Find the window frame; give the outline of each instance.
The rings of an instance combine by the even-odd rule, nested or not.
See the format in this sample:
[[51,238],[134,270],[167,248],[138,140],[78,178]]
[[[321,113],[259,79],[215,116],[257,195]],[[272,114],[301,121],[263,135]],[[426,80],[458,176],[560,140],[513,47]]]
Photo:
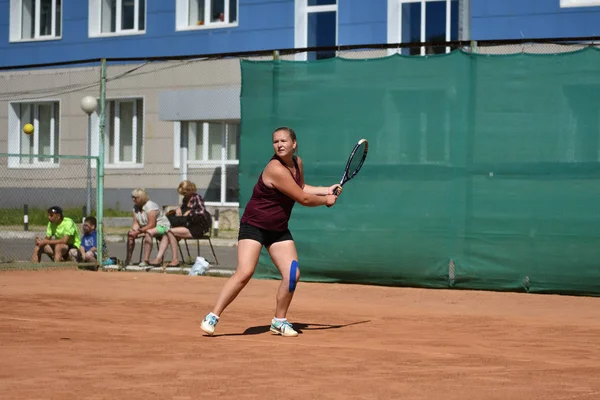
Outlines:
[[[309,6],[307,0],[295,0],[295,15],[294,40],[295,48],[306,48],[308,41],[308,31],[309,13],[329,12],[336,12],[335,35],[335,40],[336,46],[339,42],[339,0],[336,0],[336,4],[324,5],[319,5]],[[308,56],[307,52],[295,54],[295,59],[298,61],[306,61]]]
[[[202,25],[189,25],[189,0],[176,0],[176,31],[187,31],[200,30],[215,29],[230,28],[239,26],[239,0],[236,0],[236,22],[228,22],[231,12],[229,0],[224,0],[224,22],[213,22],[205,23]],[[210,16],[210,11],[214,0],[205,0],[209,6],[205,6],[205,22],[207,16]]]
[[[204,201],[207,206],[216,206],[239,207],[239,202],[228,202],[226,197],[227,183],[227,166],[239,166],[239,157],[234,160],[228,159],[229,131],[228,126],[233,125],[237,125],[238,135],[238,139],[241,135],[241,121],[237,120],[201,120],[196,121],[178,121],[174,123],[174,147],[173,166],[181,171],[181,180],[188,179],[187,176],[188,167],[192,169],[204,169],[215,170],[221,167],[220,188],[220,201]],[[182,137],[185,141],[184,126],[187,123],[202,123],[202,128],[203,142],[208,143],[209,132],[208,123],[214,123],[221,124],[222,128],[221,133],[221,160],[187,160],[188,156],[187,146],[182,146]],[[208,155],[209,151],[207,145],[203,150],[203,155]],[[239,155],[240,140],[237,143]]]
[[600,0],[560,0],[560,8],[584,7],[591,7],[600,6]]
[[[60,99],[43,99],[34,101],[16,101],[8,102],[8,150],[9,154],[26,154],[21,152],[21,140],[24,134],[22,128],[27,122],[21,121],[20,109],[21,105],[29,105],[33,104],[35,107],[33,119],[34,131],[33,135],[34,145],[34,152],[30,155],[39,155],[38,151],[39,145],[39,106],[43,104],[52,104],[52,108],[50,128],[50,145],[52,153],[46,155],[53,156],[60,155],[61,108],[62,110]],[[8,157],[8,168],[29,169],[36,169],[59,168],[59,158],[52,158],[51,161],[40,162],[38,157],[34,157],[33,163],[21,163],[20,157]],[[58,114],[58,124],[54,119]],[[19,113],[17,113],[17,105],[19,108]],[[58,111],[54,110],[58,106]]]
[[40,11],[41,10],[40,6],[41,0],[31,0],[36,3],[35,14],[32,21],[35,26],[34,31],[34,37],[30,38],[23,38],[22,31],[23,24],[22,21],[23,0],[10,0],[9,5],[9,26],[9,43],[20,42],[62,40],[63,24],[63,6],[64,0],[61,0],[59,10],[60,8],[60,35],[56,34],[57,25],[56,22],[56,15],[58,11],[56,4],[57,0],[52,0],[52,35],[40,35],[41,18]]
[[[426,3],[435,2],[446,2],[446,13],[445,42],[451,41],[452,28],[451,24],[452,16],[452,2],[456,1],[460,7],[460,0],[388,0],[388,17],[387,40],[388,44],[403,43],[410,43],[409,41],[404,42],[402,36],[403,27],[402,26],[402,5],[406,3],[421,3],[420,28],[420,42],[425,42],[426,32]],[[426,55],[426,50],[425,46],[421,46],[420,51],[421,56]],[[402,49],[391,49],[387,53],[400,53]],[[460,24],[460,8],[457,25],[457,31],[459,30]],[[446,53],[452,51],[450,47],[446,45]]]
[[[125,97],[112,97],[106,99],[105,110],[105,123],[104,136],[105,148],[104,167],[107,169],[135,169],[144,167],[144,157],[146,142],[145,131],[146,133],[146,100],[144,96],[127,96]],[[132,121],[132,131],[137,129],[139,122],[139,118],[135,104],[138,100],[142,102],[141,108],[142,112],[141,119],[142,123],[141,140],[142,140],[139,155],[137,151],[137,135],[133,135],[132,140],[132,150],[135,156],[134,161],[119,161],[109,162],[111,156],[110,151],[110,136],[113,132],[110,131],[110,118],[116,118],[117,113],[114,115],[109,115],[110,108],[109,103],[114,102],[122,103],[134,101],[134,121]],[[92,140],[91,151],[91,156],[99,156],[99,120],[100,122],[99,109],[90,115],[92,128],[91,136]],[[119,159],[119,146],[115,145],[113,152],[113,160]],[[115,133],[119,135],[114,141],[120,143],[120,126]],[[91,165],[96,169],[96,164],[94,160]],[[115,119],[114,127],[118,127],[118,123]]]
[[[88,19],[88,34],[89,38],[101,38],[119,36],[142,35],[146,33],[147,23],[147,0],[134,0],[134,29],[121,29],[121,13],[123,0],[115,0],[117,3],[115,9],[115,18],[116,24],[114,32],[102,32],[102,4],[103,0],[89,0]],[[144,30],[139,30],[140,5],[142,1],[144,4]]]

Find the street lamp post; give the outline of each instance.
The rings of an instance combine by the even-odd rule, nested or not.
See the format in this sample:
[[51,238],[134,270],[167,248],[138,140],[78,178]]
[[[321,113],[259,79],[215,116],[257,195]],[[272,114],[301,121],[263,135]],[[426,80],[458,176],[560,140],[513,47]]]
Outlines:
[[81,101],[81,106],[82,110],[86,113],[88,117],[87,148],[88,163],[87,168],[87,192],[86,211],[86,215],[84,217],[91,215],[91,186],[92,188],[91,179],[91,115],[97,108],[97,101],[95,97],[89,96],[85,96]]

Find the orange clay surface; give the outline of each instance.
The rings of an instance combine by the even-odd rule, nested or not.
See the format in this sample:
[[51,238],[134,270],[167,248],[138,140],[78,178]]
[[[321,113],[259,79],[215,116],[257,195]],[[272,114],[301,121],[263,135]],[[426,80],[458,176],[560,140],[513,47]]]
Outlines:
[[304,399],[543,399],[547,400],[572,399],[591,400],[600,398],[600,299],[585,297],[377,287],[373,286],[300,283],[288,317],[302,333],[296,338],[285,338],[268,333],[278,281],[253,280],[222,316],[215,337],[205,337],[198,327],[202,317],[210,310],[225,279],[151,273],[97,272],[58,270],[0,272],[0,399]]

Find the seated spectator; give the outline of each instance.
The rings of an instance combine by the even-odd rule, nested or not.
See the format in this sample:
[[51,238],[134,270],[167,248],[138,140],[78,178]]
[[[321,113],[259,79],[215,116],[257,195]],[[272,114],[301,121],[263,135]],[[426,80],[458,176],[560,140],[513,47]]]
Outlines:
[[153,243],[152,239],[156,236],[164,236],[170,230],[170,223],[161,209],[155,202],[151,201],[147,192],[145,189],[138,188],[132,191],[132,199],[134,204],[133,211],[133,220],[132,229],[128,232],[127,247],[127,251],[125,260],[125,264],[129,266],[135,245],[135,240],[137,237],[144,236],[144,245],[142,261],[139,266],[145,267],[149,267],[149,259]]
[[195,184],[188,180],[184,180],[179,185],[177,191],[183,197],[181,206],[171,212],[167,216],[171,224],[171,228],[168,233],[167,238],[163,237],[160,242],[159,249],[157,256],[150,264],[160,263],[168,245],[171,244],[174,260],[166,266],[173,267],[179,266],[176,255],[177,253],[176,249],[177,241],[184,238],[189,239],[202,237],[205,234],[210,231],[211,223],[211,217],[205,207],[203,198],[197,192],[197,188]]
[[[82,262],[97,262],[97,233],[96,228],[97,222],[96,217],[89,217],[85,218],[84,222],[82,226],[84,234],[81,239],[80,252],[82,256]],[[103,242],[103,255],[106,256],[107,254],[106,244],[107,243]]]
[[79,254],[80,240],[79,231],[74,221],[70,218],[64,217],[62,209],[58,205],[47,209],[49,222],[47,226],[46,237],[42,239],[36,236],[35,245],[32,256],[32,262],[36,263],[40,262],[41,256],[46,253],[54,262],[69,261],[67,260],[78,262],[82,256]]

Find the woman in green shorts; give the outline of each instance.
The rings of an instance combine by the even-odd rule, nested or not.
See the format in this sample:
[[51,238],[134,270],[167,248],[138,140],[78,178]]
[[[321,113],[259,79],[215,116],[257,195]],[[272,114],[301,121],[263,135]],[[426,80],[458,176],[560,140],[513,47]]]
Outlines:
[[145,189],[137,188],[132,191],[132,199],[134,204],[133,211],[133,222],[132,229],[128,232],[127,253],[125,261],[125,265],[129,265],[135,245],[135,239],[140,236],[145,236],[142,262],[140,264],[141,267],[149,266],[149,260],[153,242],[153,237],[165,235],[170,228],[170,222],[156,202],[151,201],[148,194]]

